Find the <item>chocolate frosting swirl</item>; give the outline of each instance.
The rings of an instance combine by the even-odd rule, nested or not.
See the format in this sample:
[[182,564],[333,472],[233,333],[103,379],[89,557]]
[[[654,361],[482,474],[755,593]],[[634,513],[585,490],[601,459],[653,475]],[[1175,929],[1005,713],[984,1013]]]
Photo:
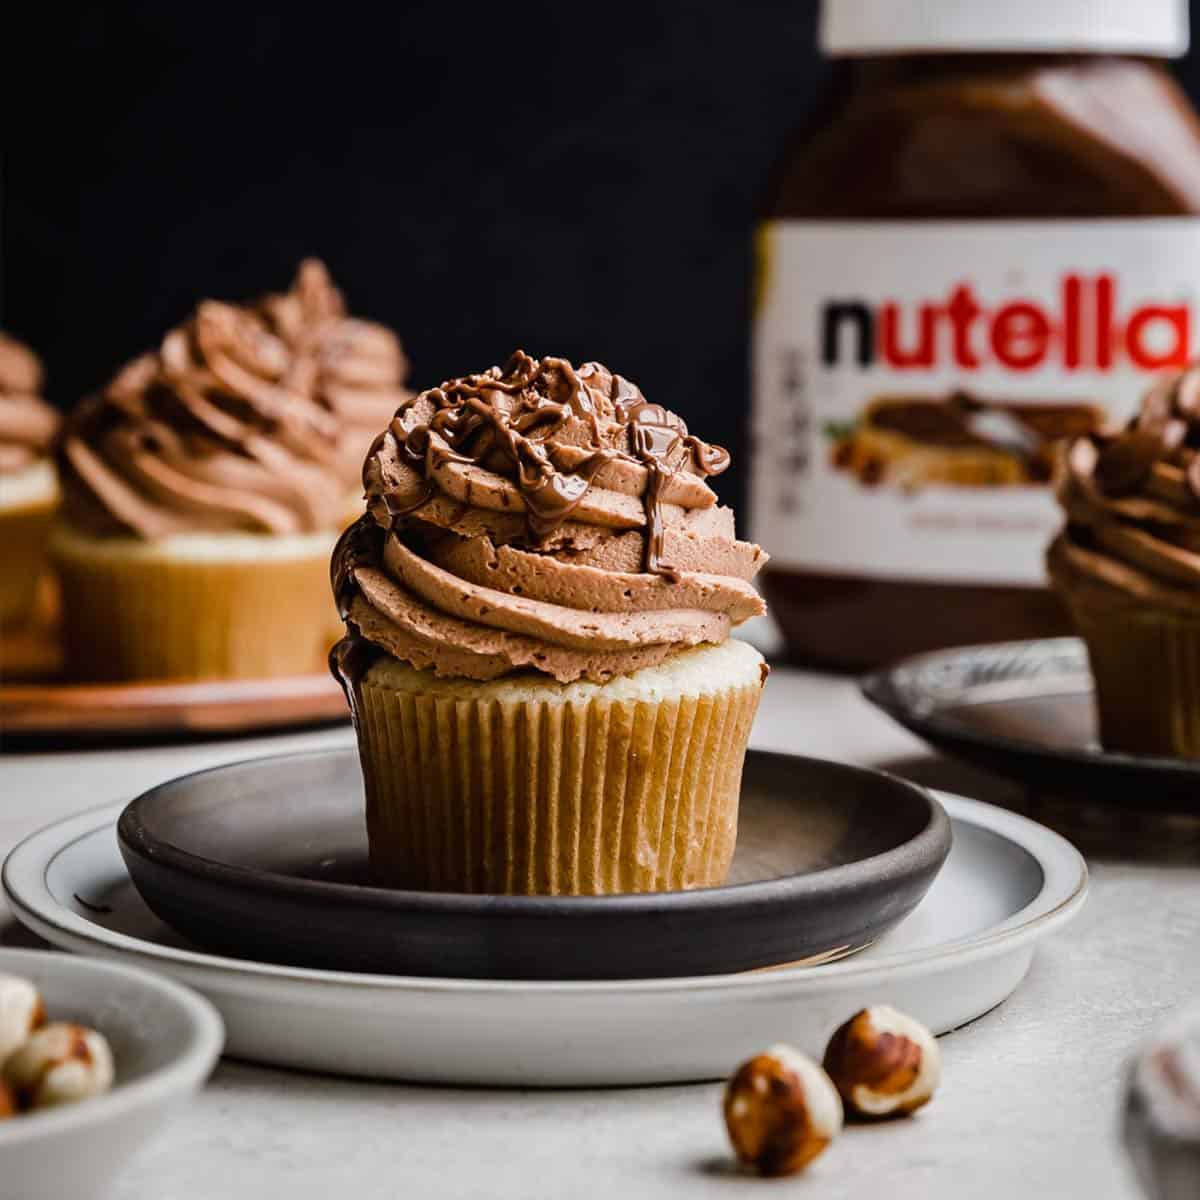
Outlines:
[[686,646],[725,640],[731,626],[763,611],[763,603],[750,581],[767,558],[758,546],[735,539],[732,511],[719,506],[705,478],[727,468],[728,453],[690,435],[682,419],[647,400],[632,383],[595,362],[576,368],[562,358],[536,359],[518,350],[504,367],[448,381],[403,405],[372,448],[362,471],[369,513],[345,533],[333,557],[333,586],[352,635],[335,650],[335,666],[345,677],[365,659],[362,639],[413,665],[447,675],[486,679],[529,668],[566,682],[583,677],[599,682],[653,663]]
[[1144,398],[1140,411],[1123,429],[1102,431],[1070,441],[1062,451],[1058,496],[1066,512],[1067,525],[1051,549],[1051,565],[1070,570],[1083,582],[1157,604],[1194,610],[1200,599],[1200,364],[1158,383]]
[[67,519],[76,527],[98,535],[132,535],[149,540],[184,532],[244,531],[279,534],[315,532],[337,528],[346,490],[336,460],[337,422],[329,412],[287,381],[293,355],[252,310],[206,300],[184,325],[168,333],[158,351],[139,356],[118,374],[101,395],[84,400],[69,417],[58,448]]
[[336,417],[338,424],[337,459],[348,489],[358,487],[364,458],[375,437],[413,392],[404,387],[409,365],[398,337],[383,325],[348,316],[342,293],[334,285],[324,264],[315,258],[302,261],[290,291],[266,296],[259,304],[260,313],[274,333],[286,343],[294,355],[286,380],[292,388],[312,397]]
[[41,363],[32,350],[10,336],[0,333],[0,474],[14,474],[31,466],[48,455],[59,424],[58,414],[40,398],[43,376]]

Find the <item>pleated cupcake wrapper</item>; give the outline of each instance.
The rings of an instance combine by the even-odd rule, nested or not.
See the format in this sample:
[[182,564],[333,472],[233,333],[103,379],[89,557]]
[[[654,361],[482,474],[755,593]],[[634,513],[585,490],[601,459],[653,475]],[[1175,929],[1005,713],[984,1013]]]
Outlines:
[[1169,612],[1148,610],[1144,606],[1084,591],[1066,596],[1076,626],[1087,646],[1095,683],[1102,744],[1112,751],[1200,758],[1200,620],[1188,620]]
[[333,613],[328,578],[328,555],[321,553],[286,559],[216,561],[54,552],[54,563],[62,584],[64,650],[69,670],[77,679],[122,680],[173,678],[242,678],[297,675],[324,671],[332,636]]
[[652,702],[597,699],[581,702],[443,698],[390,688],[366,679],[357,687],[356,720],[367,795],[367,822],[373,875],[387,886],[475,893],[588,895],[675,890],[723,883],[734,852],[742,763],[761,689],[758,685]]
[[30,616],[36,599],[38,582],[46,567],[46,545],[56,503],[51,502],[0,509],[0,624],[7,629],[24,623]]

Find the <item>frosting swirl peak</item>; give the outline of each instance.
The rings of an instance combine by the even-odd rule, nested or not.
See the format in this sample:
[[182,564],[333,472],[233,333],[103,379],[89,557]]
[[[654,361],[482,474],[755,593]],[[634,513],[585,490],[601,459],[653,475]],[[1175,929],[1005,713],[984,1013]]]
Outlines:
[[649,665],[686,646],[724,640],[731,626],[764,610],[751,580],[766,558],[757,546],[735,540],[732,511],[718,506],[705,477],[726,469],[728,453],[691,435],[681,418],[648,401],[634,384],[594,362],[577,368],[562,358],[535,359],[518,350],[503,367],[448,381],[404,404],[373,446],[362,471],[369,513],[345,534],[333,558],[335,591],[352,630],[403,661],[444,674],[484,679],[521,669],[535,669],[565,682],[582,677],[600,681]]
[[167,333],[158,351],[144,354],[123,368],[100,395],[83,400],[68,419],[58,450],[67,517],[74,526],[98,535],[130,535],[152,540],[175,533],[232,531],[303,533],[335,528],[345,495],[336,458],[337,423],[330,413],[287,381],[293,356],[252,310],[205,300],[185,324]]
[[47,456],[59,425],[58,413],[40,398],[43,376],[41,363],[32,350],[10,336],[0,333],[0,474],[11,474],[24,470]]
[[312,397],[338,419],[338,463],[348,488],[357,488],[364,458],[374,438],[401,405],[413,395],[405,386],[409,365],[398,337],[385,326],[347,315],[344,299],[321,260],[309,258],[302,262],[289,292],[265,296],[257,308],[270,329],[287,345],[293,354],[286,381],[294,389]]
[[1071,571],[1087,583],[1166,605],[1193,610],[1200,599],[1200,365],[1194,365],[1179,374],[1163,379],[1148,392],[1139,411],[1123,429],[1099,431],[1066,444],[1062,452],[1057,493],[1066,513],[1067,525],[1050,550],[1051,565]]

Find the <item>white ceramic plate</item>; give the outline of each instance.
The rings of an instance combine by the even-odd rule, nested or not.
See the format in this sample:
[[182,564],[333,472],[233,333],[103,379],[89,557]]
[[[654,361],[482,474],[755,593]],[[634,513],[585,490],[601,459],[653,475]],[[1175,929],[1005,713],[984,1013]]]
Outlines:
[[2,884],[20,922],[56,945],[151,966],[192,986],[212,999],[225,1018],[230,1055],[297,1068],[396,1079],[517,1086],[628,1085],[720,1078],[738,1061],[771,1041],[788,1041],[816,1054],[833,1028],[861,1005],[884,1001],[911,1012],[940,1034],[980,1016],[1010,996],[1029,969],[1037,940],[1066,922],[1082,906],[1088,885],[1084,860],[1067,841],[1024,817],[967,798],[940,797],[954,823],[954,845],[946,865],[919,908],[875,945],[849,960],[819,966],[678,979],[599,982],[506,982],[365,975],[276,966],[198,953],[167,929],[147,909],[130,882],[117,848],[114,826],[121,804],[56,823],[20,844],[5,864]]

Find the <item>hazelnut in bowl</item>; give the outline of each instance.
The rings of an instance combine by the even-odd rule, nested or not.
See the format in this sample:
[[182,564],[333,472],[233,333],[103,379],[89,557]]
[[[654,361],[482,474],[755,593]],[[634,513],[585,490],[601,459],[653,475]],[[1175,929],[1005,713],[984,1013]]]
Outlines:
[[98,1200],[107,1195],[123,1166],[203,1084],[222,1049],[224,1034],[220,1018],[208,1002],[179,985],[139,969],[69,955],[32,950],[0,949],[0,1194],[31,1200]]

